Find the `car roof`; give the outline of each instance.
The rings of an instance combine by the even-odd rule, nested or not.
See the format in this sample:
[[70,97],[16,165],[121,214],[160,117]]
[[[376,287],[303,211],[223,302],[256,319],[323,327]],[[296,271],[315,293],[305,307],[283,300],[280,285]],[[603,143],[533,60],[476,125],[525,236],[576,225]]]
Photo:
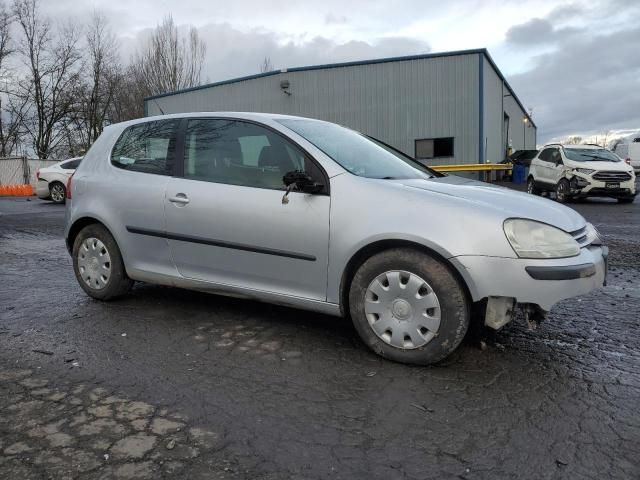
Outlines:
[[580,149],[593,150],[606,149],[603,147],[598,145],[590,144],[566,144],[568,145],[557,143],[550,143],[552,144],[547,144],[542,148],[553,147],[561,147],[565,149]]
[[163,120],[177,118],[197,118],[208,117],[229,118],[251,120],[263,122],[268,121],[288,119],[297,120],[305,120],[323,122],[322,120],[314,119],[313,118],[262,112],[231,112],[227,111],[215,112],[191,112],[167,114],[140,118],[124,122],[113,124],[106,128],[117,127],[123,127],[140,123],[157,120]]

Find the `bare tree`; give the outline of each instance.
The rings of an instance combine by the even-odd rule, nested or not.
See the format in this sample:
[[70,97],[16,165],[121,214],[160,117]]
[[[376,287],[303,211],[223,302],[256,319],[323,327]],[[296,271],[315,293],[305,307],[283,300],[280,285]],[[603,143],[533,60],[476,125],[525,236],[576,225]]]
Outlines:
[[29,100],[29,109],[25,124],[25,128],[32,141],[33,148],[38,158],[47,158],[58,144],[64,141],[66,125],[75,107],[75,93],[79,78],[79,70],[81,59],[77,46],[79,35],[78,27],[70,23],[63,25],[54,31],[48,20],[40,15],[37,0],[14,0],[14,11],[22,36],[18,46],[29,75],[19,83],[16,95],[23,100]]
[[577,145],[582,143],[583,139],[582,137],[578,136],[571,136],[566,139],[566,143],[572,145]]
[[265,56],[262,63],[260,65],[260,72],[263,73],[270,72],[274,70],[273,64],[271,62],[270,57]]
[[[105,125],[112,110],[115,93],[121,79],[118,55],[118,43],[108,26],[107,18],[99,12],[94,12],[93,16],[86,32],[86,65],[87,77],[78,87],[77,96],[79,100],[75,114],[73,118],[76,128],[76,134],[79,138],[79,147],[86,151],[100,135]],[[69,130],[66,135],[69,140],[72,138]],[[72,152],[75,154],[83,152]]]
[[6,7],[4,3],[0,3],[0,157],[8,156],[14,153],[17,149],[21,140],[22,126],[26,102],[18,102],[14,96],[12,89],[14,84],[14,80],[13,76],[7,67],[7,61],[15,52],[11,36],[11,27],[14,19],[12,14]]
[[199,85],[200,83],[202,67],[206,51],[206,45],[201,41],[195,28],[191,27],[186,35],[181,35],[171,16],[167,16],[154,30],[146,48],[135,56],[132,65],[138,72],[138,76],[150,95],[158,94]]

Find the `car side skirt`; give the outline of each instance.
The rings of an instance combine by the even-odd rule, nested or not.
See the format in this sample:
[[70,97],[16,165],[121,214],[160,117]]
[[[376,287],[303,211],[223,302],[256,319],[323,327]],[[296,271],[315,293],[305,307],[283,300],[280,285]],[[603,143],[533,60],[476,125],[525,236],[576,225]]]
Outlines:
[[249,289],[249,288],[226,284],[216,283],[176,276],[172,276],[136,269],[127,268],[127,274],[131,279],[148,283],[175,287],[232,297],[254,300],[268,303],[307,310],[334,316],[342,316],[341,310],[338,304],[266,291]]

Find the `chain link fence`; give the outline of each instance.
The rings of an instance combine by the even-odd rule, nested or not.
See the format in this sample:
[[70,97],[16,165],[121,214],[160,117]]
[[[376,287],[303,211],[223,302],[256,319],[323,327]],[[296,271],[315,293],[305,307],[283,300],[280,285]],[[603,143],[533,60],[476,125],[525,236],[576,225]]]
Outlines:
[[58,160],[43,160],[24,157],[12,157],[0,158],[0,185],[20,185],[29,184],[35,189],[37,181],[36,175],[37,169],[48,167],[60,161]]

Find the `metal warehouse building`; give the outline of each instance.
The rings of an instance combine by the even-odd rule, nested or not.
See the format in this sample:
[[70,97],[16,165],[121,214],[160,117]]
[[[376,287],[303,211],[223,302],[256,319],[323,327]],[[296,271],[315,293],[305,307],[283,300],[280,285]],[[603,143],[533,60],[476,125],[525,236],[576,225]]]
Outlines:
[[147,98],[145,102],[146,115],[207,111],[249,111],[288,114],[321,119],[341,124],[375,137],[431,165],[496,162],[503,161],[508,145],[515,150],[536,148],[536,126],[494,62],[486,49],[460,51],[294,68],[228,80]]

